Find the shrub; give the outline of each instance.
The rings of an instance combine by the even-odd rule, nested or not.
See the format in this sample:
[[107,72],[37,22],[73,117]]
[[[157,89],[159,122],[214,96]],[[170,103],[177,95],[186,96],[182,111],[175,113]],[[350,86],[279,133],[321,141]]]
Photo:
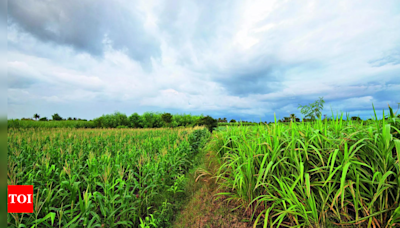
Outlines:
[[133,113],[130,117],[129,115],[129,123],[131,127],[136,128],[143,128],[143,124],[141,116],[137,113]]
[[218,127],[218,121],[210,116],[205,116],[207,117],[202,118],[199,122],[200,125],[204,125],[210,132],[211,133],[212,133],[214,129]]
[[172,120],[173,116],[169,113],[163,113],[161,117],[163,121],[164,121],[167,126],[169,126],[172,122]]
[[56,121],[59,121],[63,120],[61,116],[57,113],[56,112],[53,116],[52,114],[52,119]]

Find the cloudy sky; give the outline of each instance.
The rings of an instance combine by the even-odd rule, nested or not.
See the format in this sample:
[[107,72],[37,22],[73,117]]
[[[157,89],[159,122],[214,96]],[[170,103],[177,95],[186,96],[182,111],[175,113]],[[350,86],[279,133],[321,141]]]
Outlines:
[[372,115],[372,103],[381,110],[389,105],[396,107],[400,101],[400,4],[398,0],[360,1],[308,1],[272,1],[176,0],[172,1],[150,0],[139,1],[125,0],[35,0],[14,0],[8,2],[7,36],[8,46],[8,118],[32,117],[35,112],[48,117],[57,112],[63,117],[76,117],[89,119],[117,111],[130,115],[135,112],[142,113],[146,111],[201,114],[238,119],[272,121],[274,113],[281,117],[294,113],[299,115],[298,104],[308,104],[322,96],[326,100],[324,113],[348,112],[352,115],[368,118]]

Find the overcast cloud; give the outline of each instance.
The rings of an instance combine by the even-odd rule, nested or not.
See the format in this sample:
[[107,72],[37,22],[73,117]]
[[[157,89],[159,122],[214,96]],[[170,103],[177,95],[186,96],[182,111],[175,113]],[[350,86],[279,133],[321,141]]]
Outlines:
[[221,117],[249,120],[272,120],[274,112],[281,117],[294,113],[300,116],[297,104],[307,104],[323,96],[326,101],[324,113],[351,112],[351,116],[372,117],[372,103],[381,110],[389,105],[396,107],[400,100],[400,3],[396,0],[368,1],[213,1],[209,0],[195,1],[70,0],[66,1],[44,0],[14,0],[8,2],[7,36],[8,42],[8,118],[32,117],[35,112],[48,117],[57,112],[63,117],[75,117],[91,119],[115,111],[120,111],[129,115],[135,112],[153,111],[179,113],[208,114],[216,118]]

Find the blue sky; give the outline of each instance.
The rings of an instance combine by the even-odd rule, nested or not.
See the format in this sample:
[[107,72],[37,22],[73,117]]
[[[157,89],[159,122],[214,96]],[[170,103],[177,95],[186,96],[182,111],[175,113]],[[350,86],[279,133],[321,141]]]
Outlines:
[[8,118],[32,117],[35,112],[48,117],[57,112],[63,117],[76,117],[89,119],[117,111],[130,115],[135,112],[142,113],[146,111],[201,114],[238,119],[272,121],[274,113],[281,117],[294,113],[300,116],[298,105],[310,103],[322,96],[326,100],[324,113],[339,112],[350,112],[350,116],[372,117],[372,102],[378,110],[387,109],[388,104],[397,108],[400,98],[400,4],[398,0],[366,1],[208,1],[175,1],[147,0],[143,1],[121,0],[112,1],[98,0],[41,1],[25,0],[8,1],[7,37],[8,45]]

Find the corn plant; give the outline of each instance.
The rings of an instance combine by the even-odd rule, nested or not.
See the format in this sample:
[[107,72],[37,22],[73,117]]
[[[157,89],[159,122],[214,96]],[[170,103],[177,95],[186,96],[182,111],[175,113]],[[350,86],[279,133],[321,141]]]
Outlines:
[[[177,208],[173,207],[183,189],[181,183],[185,174],[192,164],[190,160],[203,146],[210,135],[207,130],[202,128],[186,129],[119,129],[13,128],[8,130],[8,185],[34,185],[34,214],[7,214],[8,227],[125,227],[154,226],[163,227],[168,226],[172,214]],[[173,193],[169,191],[172,187]]]

